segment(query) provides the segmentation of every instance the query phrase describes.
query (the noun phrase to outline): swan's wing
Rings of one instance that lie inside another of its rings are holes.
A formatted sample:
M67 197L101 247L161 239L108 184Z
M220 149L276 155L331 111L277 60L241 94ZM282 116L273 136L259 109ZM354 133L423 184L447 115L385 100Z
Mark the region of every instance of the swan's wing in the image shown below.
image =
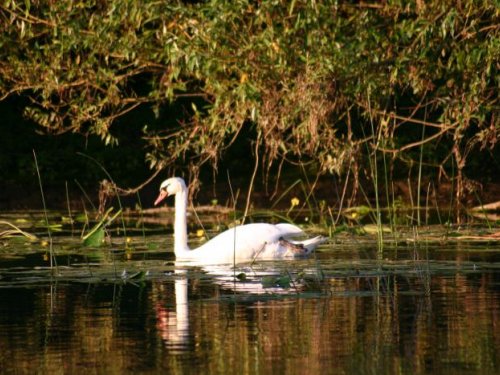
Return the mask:
M273 225L261 223L254 223L235 227L227 230L216 236L206 243L191 252L193 258L209 262L220 263L231 263L235 257L238 260L252 260L266 249L268 244L274 243L277 244L279 239L283 235L280 230Z
M266 258L273 259L281 258L286 250L281 244L281 239L302 235L304 234L300 228L292 224L282 223L277 225L262 223L252 223L231 228L219 234L198 248L189 252L189 257L194 260L208 264L225 263L232 263L233 260L240 261L250 261L257 258L266 259ZM314 249L318 241L318 237L312 241L307 239L302 245L301 241L295 242L306 249L308 253Z
M290 237L294 237L302 235L304 235L304 233L302 229L295 225L287 223L280 223L275 225L275 227L279 229L280 232L282 237L286 238Z

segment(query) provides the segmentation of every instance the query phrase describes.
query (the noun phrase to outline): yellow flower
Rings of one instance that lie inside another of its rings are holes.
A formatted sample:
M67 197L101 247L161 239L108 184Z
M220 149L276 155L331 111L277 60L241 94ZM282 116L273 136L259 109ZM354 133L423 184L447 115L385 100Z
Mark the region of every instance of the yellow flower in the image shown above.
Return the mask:
M293 197L291 200L291 206L294 207L299 205L300 204L300 200L296 197Z
M199 237L203 237L204 235L204 230L202 229L198 229L196 232L196 236Z

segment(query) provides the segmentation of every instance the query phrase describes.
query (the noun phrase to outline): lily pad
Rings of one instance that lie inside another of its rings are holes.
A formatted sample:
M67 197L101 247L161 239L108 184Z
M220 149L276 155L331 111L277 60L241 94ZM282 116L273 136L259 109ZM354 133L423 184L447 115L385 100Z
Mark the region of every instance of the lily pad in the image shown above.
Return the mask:
M262 286L265 288L279 287L280 288L289 288L291 284L291 280L290 276L286 275L281 275L283 276L264 276L262 279Z

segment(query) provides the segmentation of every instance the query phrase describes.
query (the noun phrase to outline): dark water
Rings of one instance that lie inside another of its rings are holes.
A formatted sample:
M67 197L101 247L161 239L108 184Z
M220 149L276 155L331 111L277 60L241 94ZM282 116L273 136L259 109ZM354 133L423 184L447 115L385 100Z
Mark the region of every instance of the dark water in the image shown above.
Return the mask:
M52 277L45 244L0 239L0 374L113 374L142 373L312 374L494 374L500 372L500 250L499 243L447 242L400 243L379 249L374 240L345 237L322 246L314 259L279 262L266 262L238 267L199 267L176 264L172 254L165 250L171 246L165 236L151 235L145 240L138 235L127 244L117 238L112 246L93 250L80 248L78 239L58 236L54 243L58 267L57 274Z

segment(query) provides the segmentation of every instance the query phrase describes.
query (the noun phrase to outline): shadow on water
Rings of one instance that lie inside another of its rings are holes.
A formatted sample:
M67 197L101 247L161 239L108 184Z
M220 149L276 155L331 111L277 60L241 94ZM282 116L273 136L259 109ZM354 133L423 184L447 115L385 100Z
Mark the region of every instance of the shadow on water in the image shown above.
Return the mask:
M500 250L498 242L454 241L415 241L411 238L387 244L381 252L373 237L341 235L320 247L313 258L290 261L271 261L231 266L200 266L176 262L163 229L156 227L128 231L129 239L114 235L108 245L98 248L82 248L79 232L63 225L53 238L58 267L56 274L49 268L48 250L43 241L32 242L22 238L0 239L0 367L4 373L160 373L262 373L417 374L421 373L492 374L499 368L500 334Z

